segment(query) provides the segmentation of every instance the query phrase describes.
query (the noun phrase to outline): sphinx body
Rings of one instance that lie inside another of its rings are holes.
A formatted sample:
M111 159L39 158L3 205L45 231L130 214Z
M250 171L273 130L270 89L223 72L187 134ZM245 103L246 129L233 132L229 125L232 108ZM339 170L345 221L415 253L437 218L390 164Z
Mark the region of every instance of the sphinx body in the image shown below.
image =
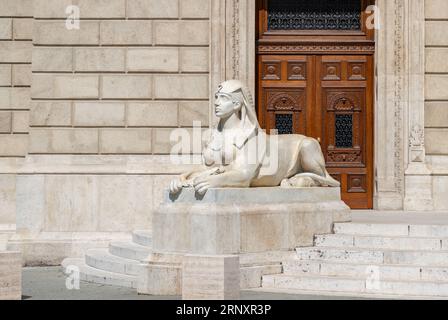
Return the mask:
M215 112L220 121L203 153L204 166L202 170L186 173L171 182L170 192L175 194L185 187L194 187L197 193L204 194L210 188L251 187L271 187L275 186L288 187L311 187L324 186L337 187L341 184L330 176L325 167L325 161L320 145L317 140L303 135L292 134L288 135L268 135L261 129L257 120L251 95L241 82L236 80L229 80L220 85L215 97Z

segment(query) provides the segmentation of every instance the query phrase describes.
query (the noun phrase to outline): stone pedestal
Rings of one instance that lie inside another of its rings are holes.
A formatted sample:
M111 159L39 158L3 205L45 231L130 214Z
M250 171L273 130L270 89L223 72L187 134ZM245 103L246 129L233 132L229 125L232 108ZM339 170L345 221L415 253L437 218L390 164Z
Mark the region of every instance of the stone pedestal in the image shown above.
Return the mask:
M209 256L187 255L183 257L182 272L182 298L185 300L238 300L240 297L240 272L239 257L235 255L223 256L225 255Z
M184 189L175 198L166 193L164 202L155 212L153 218L153 252L146 262L139 280L139 293L148 294L167 294L180 295L182 286L181 270L185 255L239 255L241 273L240 280L241 288L252 288L261 286L261 275L281 273L281 261L290 256L295 248L301 246L312 246L314 234L330 233L334 222L350 222L350 209L341 201L339 188L274 188L233 188L211 189L202 197L198 196L193 189ZM170 285L167 289L167 281Z
M20 252L0 251L0 300L21 300L21 270L22 265L21 254Z

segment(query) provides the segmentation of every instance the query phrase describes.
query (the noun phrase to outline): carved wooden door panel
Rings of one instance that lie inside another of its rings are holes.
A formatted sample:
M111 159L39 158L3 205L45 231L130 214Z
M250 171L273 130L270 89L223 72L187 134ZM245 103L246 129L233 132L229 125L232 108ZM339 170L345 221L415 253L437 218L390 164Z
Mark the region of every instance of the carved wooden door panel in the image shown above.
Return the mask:
M342 198L353 208L363 209L372 207L373 191L373 169L372 76L373 57L368 55L264 55L259 58L258 114L261 126L269 131L276 128L279 134L302 134L316 138L321 144L329 173L341 183Z
M316 107L320 108L320 113L316 112L316 119L321 128L317 127L314 134L320 135L322 150L326 159L327 169L332 176L341 182L342 197L351 207L363 209L372 208L373 192L373 79L373 56L343 56L327 55L316 57L316 70L318 77L316 89Z
M321 144L328 170L341 184L342 199L352 208L364 209L373 208L373 59L375 50L374 31L371 26L373 19L371 6L376 2L372 0L257 0L258 13L257 18L257 112L261 125L268 130L277 129L279 134L297 133L317 138Z

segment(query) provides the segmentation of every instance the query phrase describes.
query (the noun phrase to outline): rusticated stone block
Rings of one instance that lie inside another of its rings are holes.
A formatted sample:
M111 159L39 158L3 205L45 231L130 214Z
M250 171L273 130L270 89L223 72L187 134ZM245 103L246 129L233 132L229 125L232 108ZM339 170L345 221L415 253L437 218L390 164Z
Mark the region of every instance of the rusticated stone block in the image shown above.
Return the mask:
M178 0L166 0L162 1L156 0L127 0L127 16L130 18L177 18L179 14L178 9Z
M154 21L155 35L155 43L158 45L209 45L209 21Z
M34 47L32 55L32 67L33 71L58 72L69 72L73 71L73 48L57 47Z
M98 153L98 130L94 129L56 129L52 128L50 129L34 129L30 130L29 141L30 141L29 152L34 153L63 154L93 154Z
M110 76L103 76L102 87L102 98L109 99L148 99L152 98L152 77L144 75L112 75Z
M179 48L135 48L128 50L128 71L133 72L179 72Z
M99 21L81 21L82 25L79 29L70 30L66 28L65 20L55 21L47 21L35 20L34 25L34 37L33 39L34 43L44 45L99 45Z
M144 126L155 127L170 127L177 126L178 122L178 111L177 113L178 104L177 102L163 101L158 101L156 102L137 102L128 104L128 114L127 116L128 126L140 127Z
M34 101L30 110L30 126L71 126L71 102L62 102L56 101L52 102L38 101Z
M125 61L126 49L120 48L77 48L74 50L75 62L75 71L88 72L125 72Z
M80 99L99 98L99 79L97 75L74 75L54 74L50 75L46 74L33 74L32 97L42 99Z
M155 85L155 99L207 99L209 90L208 83L209 79L208 75L158 75L154 77Z
M124 21L101 21L100 27L101 43L104 45L151 45L153 41L152 34L152 21L140 20L128 20Z
M100 137L100 152L107 154L151 154L151 129L102 129Z
M124 126L125 122L125 103L89 102L75 102L74 105L74 126L90 126L94 127L98 126Z

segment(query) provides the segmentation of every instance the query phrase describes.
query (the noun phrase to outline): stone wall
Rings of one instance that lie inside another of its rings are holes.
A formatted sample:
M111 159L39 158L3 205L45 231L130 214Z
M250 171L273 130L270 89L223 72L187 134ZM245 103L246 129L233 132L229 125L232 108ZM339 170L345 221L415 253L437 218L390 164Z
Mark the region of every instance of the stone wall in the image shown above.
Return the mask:
M15 17L2 19L0 34L16 41L0 42L0 68L8 61L0 77L9 87L0 89L0 127L8 133L0 136L0 230L16 225L18 233L10 239L9 248L22 251L26 265L59 264L66 256L82 256L86 248L108 245L111 240L128 239L133 229L151 229L152 210L162 198L162 191L172 176L189 169L170 165L170 132L177 127L191 130L194 121L200 121L205 128L209 123L210 0L0 0L0 16ZM80 29L68 30L66 7L76 5L80 11ZM23 66L28 67L28 77L20 76ZM25 122L23 110L29 110L29 124ZM15 20L28 22L28 30ZM9 62L28 63L13 66ZM30 31L27 36L22 35L24 29ZM27 84L26 88L12 87ZM23 156L16 159L4 156Z
M444 0L426 0L426 91L425 95L426 101L425 120L427 145L426 150L428 155L448 155L448 55L448 1Z
M448 75L448 1L444 0L425 0L426 34L426 74L425 97L426 101L425 106L425 135L426 151L429 156L433 174L433 188L434 208L439 209L448 210L448 200L446 196L448 192Z
M29 128L28 123L30 104L31 66L32 42L31 44L32 35L33 11L32 0L0 0L0 157L21 157L25 156L27 152L28 135Z
M79 0L75 1L49 0L35 0L35 9L32 100L30 141L29 154L169 154L169 128L180 127L191 127L193 119L208 123L209 51L209 17L208 0L169 0L165 1L147 0ZM78 5L81 19L79 30L68 30L65 25L65 7L71 3Z

